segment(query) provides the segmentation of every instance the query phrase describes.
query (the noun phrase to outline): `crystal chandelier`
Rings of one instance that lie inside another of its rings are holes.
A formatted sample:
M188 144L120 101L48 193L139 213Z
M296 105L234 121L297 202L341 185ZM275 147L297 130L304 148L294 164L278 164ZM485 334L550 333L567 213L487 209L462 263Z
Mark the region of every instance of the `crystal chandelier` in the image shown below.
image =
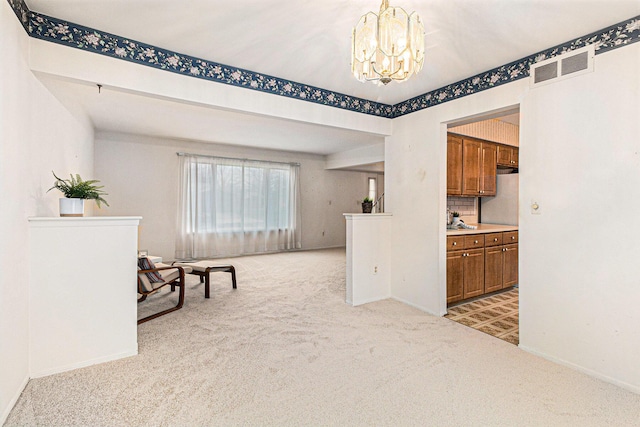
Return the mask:
M424 26L416 11L409 15L402 7L389 7L389 0L382 0L379 15L369 12L362 16L353 30L352 37L352 72L359 81L374 81L385 85L394 80L403 82L421 70L424 62Z

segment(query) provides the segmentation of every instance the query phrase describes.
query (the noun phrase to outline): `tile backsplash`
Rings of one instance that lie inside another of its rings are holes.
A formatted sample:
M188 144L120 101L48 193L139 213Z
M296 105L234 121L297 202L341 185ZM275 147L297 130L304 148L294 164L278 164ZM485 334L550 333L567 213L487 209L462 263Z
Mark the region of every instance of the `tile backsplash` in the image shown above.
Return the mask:
M451 212L455 211L459 212L463 221L470 223L477 223L478 215L478 198L472 197L465 197L447 196L447 207Z

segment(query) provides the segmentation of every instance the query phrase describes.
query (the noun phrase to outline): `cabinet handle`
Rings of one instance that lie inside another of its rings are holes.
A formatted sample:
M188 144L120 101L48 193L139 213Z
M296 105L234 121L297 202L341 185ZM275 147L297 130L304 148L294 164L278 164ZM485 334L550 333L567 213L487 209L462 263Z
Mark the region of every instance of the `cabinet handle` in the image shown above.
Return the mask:
M515 240L515 236L511 236L511 239L514 240Z
M478 240L476 240L475 239L474 244L478 244Z
M505 252L508 250L505 248L503 248L502 251Z
M499 240L496 238L494 238L494 242L497 242Z
M457 246L457 242L453 242L452 244L453 246Z

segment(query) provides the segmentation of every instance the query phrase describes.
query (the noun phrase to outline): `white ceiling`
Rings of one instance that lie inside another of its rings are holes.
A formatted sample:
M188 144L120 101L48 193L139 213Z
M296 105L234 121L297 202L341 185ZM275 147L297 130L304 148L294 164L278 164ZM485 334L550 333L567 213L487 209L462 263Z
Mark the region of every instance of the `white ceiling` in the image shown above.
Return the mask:
M193 0L26 0L28 7L34 11L193 56L375 101L393 104L438 88L600 29L640 14L640 0L392 0L390 4L420 13L425 24L427 49L424 70L408 82L381 86L356 81L350 73L350 37L352 28L362 14L379 8L380 0L237 0L229 1ZM119 93L107 106L93 105L87 88L75 87L73 83L49 81L48 85L56 96L65 97L64 93L80 97L98 130L110 130L114 126L136 133L149 133L207 141L212 139L209 121L214 111L195 106L173 105L166 101ZM225 126L247 118L216 110L216 142L241 143L267 131L263 142L274 147L288 149L280 139L284 132L290 137L292 123L255 117L250 119L260 130L247 129L240 135L219 130ZM309 129L302 124L299 130L309 137L308 144L294 151L326 153L379 142L381 138L335 130ZM184 129L176 129L171 135L166 123L157 123L158 114L168 114L176 124L187 116L195 115ZM189 134L186 128L203 130Z

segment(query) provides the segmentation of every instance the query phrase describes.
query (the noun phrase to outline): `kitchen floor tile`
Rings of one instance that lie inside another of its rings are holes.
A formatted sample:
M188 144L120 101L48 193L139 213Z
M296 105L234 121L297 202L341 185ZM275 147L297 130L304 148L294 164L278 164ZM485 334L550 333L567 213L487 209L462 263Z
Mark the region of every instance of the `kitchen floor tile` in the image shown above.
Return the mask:
M445 317L456 322L496 337L513 344L519 345L519 317L518 288L514 288L505 292L481 299L448 308L448 313Z

